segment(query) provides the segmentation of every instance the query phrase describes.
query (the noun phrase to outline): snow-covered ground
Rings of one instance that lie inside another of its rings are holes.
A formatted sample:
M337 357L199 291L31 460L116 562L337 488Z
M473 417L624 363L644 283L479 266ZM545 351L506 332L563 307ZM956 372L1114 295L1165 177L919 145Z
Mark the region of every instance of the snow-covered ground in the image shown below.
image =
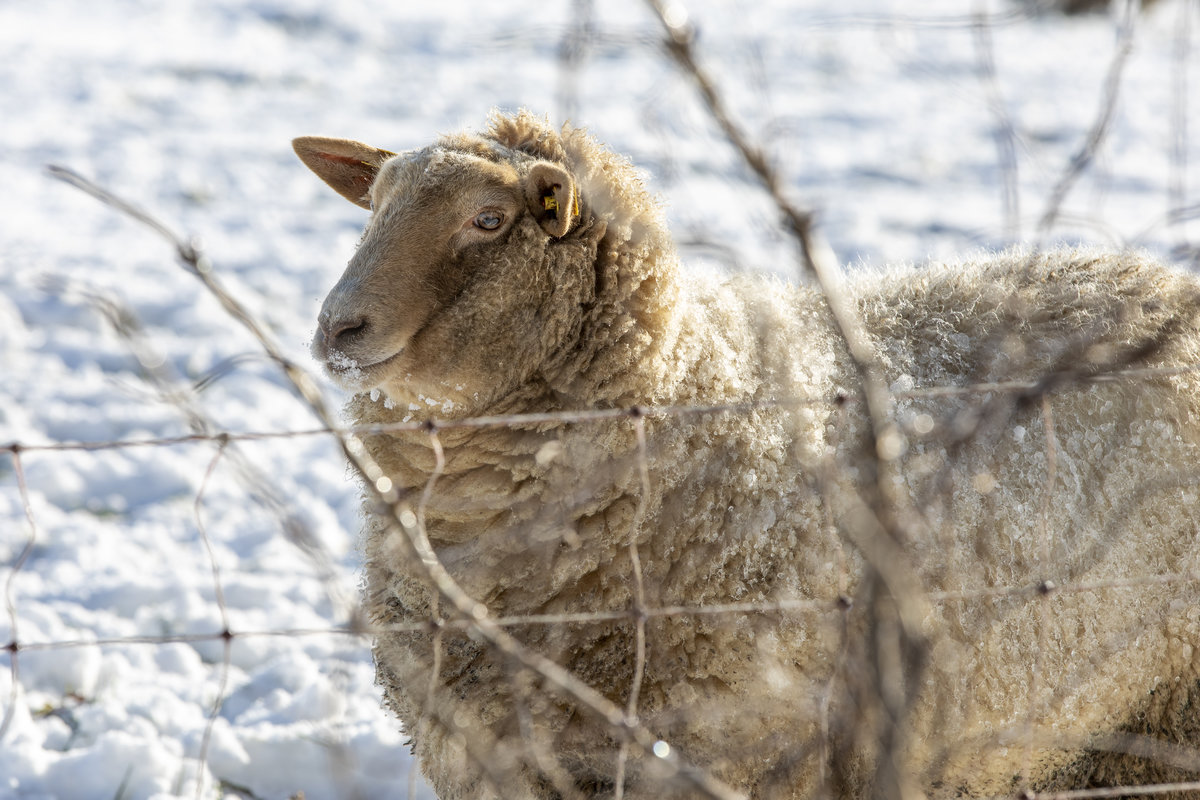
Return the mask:
M371 3L364 0L41 0L0 5L0 442L17 442L33 522L28 521L14 459L0 451L0 575L13 613L0 615L0 640L20 643L15 670L1 670L0 799L196 797L406 797L412 763L396 723L380 710L366 639L330 632L348 621L358 582L357 492L328 437L301 435L239 442L222 451L211 440L98 449L38 449L59 442L137 442L199 433L306 431L317 424L254 343L177 263L165 241L46 174L48 162L71 167L203 241L220 280L262 320L288 355L303 364L317 308L353 249L364 214L329 191L294 159L288 140L301 133L347 136L394 150L423 144L437 133L482 124L489 109L526 107L575 120L639 162L664 197L684 256L695 269L764 269L794 275L796 259L772 209L699 105L693 87L659 51L659 25L642 2ZM818 210L821 227L844 264L917 260L1034 238L1051 194L1097 118L1120 37L1111 18L1028 18L996 0L693 1L688 3L700 49L735 113L783 170L795 199ZM1052 235L1143 246L1178 260L1195 257L1200 234L1200 15L1194 2L1167 0L1142 19L1123 67L1109 133L1066 199ZM1003 168L1010 141L1016 172ZM563 42L584 42L570 59Z

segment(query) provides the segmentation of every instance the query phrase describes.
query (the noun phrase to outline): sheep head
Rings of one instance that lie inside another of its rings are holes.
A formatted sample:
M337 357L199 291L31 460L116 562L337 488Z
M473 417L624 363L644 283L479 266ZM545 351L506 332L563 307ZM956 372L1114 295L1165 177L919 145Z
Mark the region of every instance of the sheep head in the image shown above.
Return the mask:
M382 387L392 397L419 393L443 397L490 392L528 377L579 323L570 321L589 291L596 236L588 236L576 180L564 165L507 148L492 140L464 137L400 154L341 139L302 136L292 143L300 159L339 194L372 213L358 248L321 309L311 351L340 385L360 392ZM590 241L590 256L575 251Z

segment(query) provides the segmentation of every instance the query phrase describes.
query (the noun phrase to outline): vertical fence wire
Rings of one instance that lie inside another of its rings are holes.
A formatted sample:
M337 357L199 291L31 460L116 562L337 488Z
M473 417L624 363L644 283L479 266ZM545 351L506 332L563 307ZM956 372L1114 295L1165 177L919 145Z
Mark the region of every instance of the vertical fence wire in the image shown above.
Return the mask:
M664 746L639 719L642 687L654 641L648 638L648 620L673 616L725 615L733 621L748 614L835 613L841 638L833 674L816 699L820 728L819 759L823 771L833 758L834 706L847 695L850 615L855 602L867 599L878 611L872 616L874 697L856 697L896 723L869 731L886 757L878 775L883 793L898 800L919 795L908 776L888 769L901 761L903 724L915 701L907 681L921 674L927 653L918 622L932 604L1014 598L1037 604L1040 621L1023 734L1025 766L1018 781L1024 798L1071 800L1200 791L1200 782L1183 782L1038 793L1029 781L1038 721L1050 710L1042 700L1042 661L1054 598L1063 593L1166 584L1191 587L1200 579L1193 567L1173 574L1130 576L1128 580L1057 585L1043 575L1031 575L1029 582L954 594L925 591L906 561L903 501L892 493L903 434L893 415L896 401L957 393L1024 392L1040 401L1046 449L1046 470L1038 533L1040 569L1050 570L1054 532L1050 526L1052 491L1058 479L1057 443L1050 391L1073 389L1015 384L919 388L911 393L893 391L883 380L870 344L840 290L839 265L817 230L813 213L794 204L776 167L731 115L717 82L705 69L687 12L680 4L647 0L666 37L666 52L694 81L705 106L729 143L772 199L785 226L796 238L803 265L822 287L860 369L861 386L841 407L862 404L874 427L859 467L876 482L857 510L859 523L847 538L872 569L870 590L851 597L845 553L837 567L838 596L830 603L654 608L648 601L638 540L628 541L632 603L628 610L574 618L504 619L464 592L446 571L426 534L426 515L447 466L440 433L449 423L479 427L528 424L529 417L426 423L435 465L414 506L398 496L388 475L366 457L356 431L347 431L320 402L311 377L272 347L259 322L212 278L212 267L197 249L150 215L64 169L54 173L160 233L174 247L181 262L237 321L247 326L322 422L318 434L335 437L386 516L390 527L436 589L428 626L432 636L432 661L417 738L451 722L435 717L446 631L466 630L508 659L524 748L563 797L582 796L523 701L536 692L569 697L588 713L607 720L618 743L613 792L622 799L631 755L662 760L674 778L691 782L696 797L723 798L742 796ZM604 697L560 665L538 654L509 633L510 626L588 624L616 620L632 621L634 629L633 677L623 703ZM295 635L299 632L237 630L229 621L217 557L201 509L217 464L231 457L234 436L194 417L194 441L217 445L192 502L195 524L210 565L222 630L196 636L131 637L113 642L221 641L222 651L216 695L206 717L196 757L195 798L206 797L205 771L214 727L228 693L234 639L258 635ZM1137 3L1124 3L1098 109L1083 140L1051 190L1035 230L1041 243L1061 217L1063 203L1102 147L1118 107L1119 89L1135 39ZM996 125L996 147L1003 177L1003 229L1012 240L1021 237L1018 132L999 89L989 9L982 0L969 20L981 84ZM1180 1L1171 84L1169 222L1186 243L1189 86L1187 65L1192 46L1193 3ZM22 461L27 444L7 445L29 536L5 576L11 684L0 728L0 743L6 740L21 701L19 655L22 649L17 583L38 543L39 530ZM578 90L590 42L596 33L595 9L589 0L577 0L559 51L559 107L564 117L585 113ZM653 479L645 425L648 418L686 419L713 409L617 409L634 428L638 492L633 530L644 520ZM489 759L496 742L481 738L467 743L468 755L502 795L511 770ZM1113 745L1192 765L1196 752L1127 737ZM336 568L305 531L291 529L291 539L314 552L325 586L333 587ZM1164 378L1161 372L1130 369L1098 379L1152 380ZM310 633L361 636L371 625L352 617L346 627ZM547 416L564 424L591 424L595 420L572 412ZM47 649L98 646L95 642L40 642ZM408 797L417 796L416 772L409 772ZM836 776L822 774L821 783L831 793ZM751 414L759 408L738 407L732 413Z

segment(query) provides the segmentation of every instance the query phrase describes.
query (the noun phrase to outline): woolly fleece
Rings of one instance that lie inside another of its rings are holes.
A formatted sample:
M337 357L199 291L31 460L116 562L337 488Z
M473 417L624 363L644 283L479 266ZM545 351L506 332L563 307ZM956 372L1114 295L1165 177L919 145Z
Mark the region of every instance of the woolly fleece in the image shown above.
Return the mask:
M440 430L445 465L423 514L428 536L447 569L494 617L618 612L617 619L517 625L510 632L624 707L635 667L634 584L629 544L636 541L649 608L795 602L799 609L768 613L651 615L646 623L646 664L638 704L639 720L686 758L752 798L859 797L870 791L876 751L849 702L866 658L861 510L867 427L857 373L819 292L762 277L710 278L682 274L658 206L631 165L576 128L557 131L532 115L496 116L484 135L458 134L382 162L363 245L325 307L370 309L357 347L390 315L415 314L408 291L362 299L373 270L409 257L387 243L399 226L433 273L473 265L448 292L428 298L392 369L355 381L335 340L314 348L340 380L359 389L347 410L356 424L584 409L759 403L749 410L644 417L651 489L642 491L634 419ZM905 770L933 797L1164 779L1186 775L1162 760L1112 752L1117 733L1198 746L1196 645L1200 643L1200 599L1195 582L1165 580L1197 569L1199 382L1193 371L1104 382L1090 379L1115 370L1200 363L1200 285L1136 254L1065 250L1031 255L1018 252L852 277L848 289L896 398L890 414L901 432L893 482L906 538L896 551L925 592L923 628L930 655L906 730ZM560 797L568 782L588 796L611 796L619 749L612 730L457 628L438 632L380 632L375 647L378 677L441 798ZM515 186L547 161L576 182L581 213L560 238L525 211L494 241L447 250L442 240L423 243L404 218L435 214L430 195L485 162ZM438 605L399 543L368 514L365 601L372 622L384 627L436 619ZM364 436L365 445L401 490L419 498L437 461L428 432ZM625 797L691 797L631 750ZM1042 379L1047 391L921 395L909 389Z

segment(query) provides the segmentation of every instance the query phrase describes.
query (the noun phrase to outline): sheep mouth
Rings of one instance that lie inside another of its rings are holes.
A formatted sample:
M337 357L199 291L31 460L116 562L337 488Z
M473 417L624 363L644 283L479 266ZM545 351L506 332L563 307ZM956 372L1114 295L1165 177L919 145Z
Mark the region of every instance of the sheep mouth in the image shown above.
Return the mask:
M363 391L372 388L379 383L380 373L382 373L404 353L404 347L389 355L376 361L364 364L339 351L331 351L325 360L324 367L331 377L346 389Z

